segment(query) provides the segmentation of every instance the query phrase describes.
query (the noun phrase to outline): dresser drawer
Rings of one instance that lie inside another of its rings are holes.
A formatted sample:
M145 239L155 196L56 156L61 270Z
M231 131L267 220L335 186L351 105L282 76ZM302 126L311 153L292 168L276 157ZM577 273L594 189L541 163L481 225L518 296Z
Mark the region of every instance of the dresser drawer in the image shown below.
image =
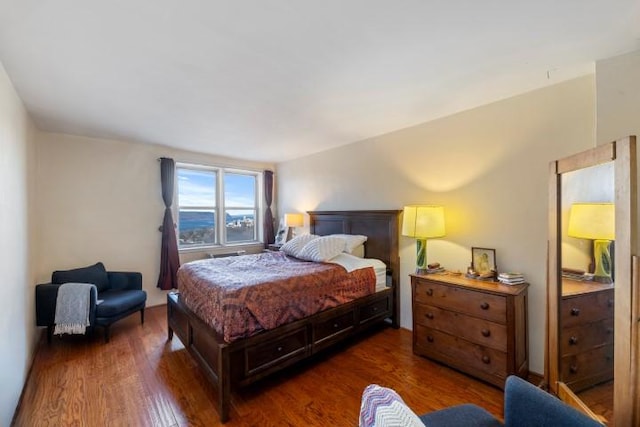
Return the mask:
M560 332L561 352L561 356L566 356L584 352L593 348L599 347L609 344L613 344L614 334L613 335L614 322L613 317L596 322L588 323L562 329Z
M491 383L504 385L504 381L507 375L507 358L506 353L467 341L461 338L417 324L417 329L414 333L414 351L418 354L437 360L464 371L477 374L481 372L483 378L492 378Z
M416 318L415 322L420 325L461 337L475 343L490 347L497 350L507 352L507 329L506 325L472 317L453 311L447 310L424 304L416 304L415 311Z
M327 344L334 339L345 333L349 333L354 328L355 322L355 313L353 310L343 314L327 319L313 325L313 334L314 344L317 350L318 345L322 346L326 343Z
M303 358L307 351L307 328L300 328L282 337L276 339L272 341L249 347L245 351L245 358L246 374L251 375L262 370L267 369L273 365L278 364L288 359Z
M578 391L586 386L590 386L613 378L613 344L596 348L579 354L563 357L561 361L561 377L564 382L571 386L574 391Z
M574 326L588 322L592 322L613 317L614 295L612 289L611 291L590 293L569 297L564 297L561 302L561 325L566 328Z
M490 294L458 287L439 284L425 279L416 279L414 295L415 302L452 310L459 312L463 312L471 316L489 320L503 324L506 323L506 298L502 296Z

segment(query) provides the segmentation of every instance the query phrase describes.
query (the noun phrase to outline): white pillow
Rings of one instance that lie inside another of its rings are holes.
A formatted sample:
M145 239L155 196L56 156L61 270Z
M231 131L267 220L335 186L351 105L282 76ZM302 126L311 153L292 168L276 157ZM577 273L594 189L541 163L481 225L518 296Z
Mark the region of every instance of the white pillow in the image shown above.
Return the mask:
M375 384L371 384L365 388L362 396L359 420L359 427L424 427L425 425L413 411L407 407L405 403L402 399L394 390L380 386Z
M343 238L330 235L328 236L323 236L312 240L304 246L296 257L301 259L318 262L325 262L343 252L345 244Z
M334 234L333 236L340 237L345 240L345 246L343 251L347 253L353 253L356 247L363 245L367 240L367 236L361 235L338 234Z
M364 258L365 256L365 249L364 244L362 244L357 246L350 252L344 252L349 254L360 258Z
M306 234L302 235L296 236L287 242L283 244L280 250L286 254L300 259L299 252L304 248L306 244L320 237L319 236L310 234Z

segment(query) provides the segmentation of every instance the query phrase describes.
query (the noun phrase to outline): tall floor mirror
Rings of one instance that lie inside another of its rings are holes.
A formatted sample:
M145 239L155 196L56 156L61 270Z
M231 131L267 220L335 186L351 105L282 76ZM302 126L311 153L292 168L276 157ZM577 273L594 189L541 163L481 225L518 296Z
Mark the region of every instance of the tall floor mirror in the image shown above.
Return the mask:
M640 406L638 390L638 349L639 293L637 253L638 245L636 138L632 136L550 163L549 220L547 331L545 379L551 392L606 425L640 426Z

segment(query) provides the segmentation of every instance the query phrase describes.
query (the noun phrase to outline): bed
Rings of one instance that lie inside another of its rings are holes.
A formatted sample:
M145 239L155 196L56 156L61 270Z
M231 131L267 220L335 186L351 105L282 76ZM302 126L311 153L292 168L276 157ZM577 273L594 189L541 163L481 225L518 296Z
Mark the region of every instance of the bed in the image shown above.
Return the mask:
M348 338L372 328L387 325L399 327L399 268L398 243L399 211L374 211L309 211L310 220L310 233L319 235L342 234L360 234L368 237L365 247L365 257L379 259L387 265L387 285L382 289L340 305L271 329L259 331L245 338L227 339L186 305L180 293L169 293L167 299L168 338L172 340L174 332L217 389L218 412L221 422L226 422L229 417L232 391L261 379L339 344Z

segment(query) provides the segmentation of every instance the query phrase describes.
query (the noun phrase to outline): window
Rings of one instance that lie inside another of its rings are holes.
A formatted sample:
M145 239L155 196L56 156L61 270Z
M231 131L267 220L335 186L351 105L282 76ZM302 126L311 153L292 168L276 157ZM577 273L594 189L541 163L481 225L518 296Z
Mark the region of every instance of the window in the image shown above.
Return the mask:
M256 224L260 224L259 182L262 174L256 172L190 165L178 165L176 169L178 200L178 245L180 249L253 243L259 241L259 230Z

